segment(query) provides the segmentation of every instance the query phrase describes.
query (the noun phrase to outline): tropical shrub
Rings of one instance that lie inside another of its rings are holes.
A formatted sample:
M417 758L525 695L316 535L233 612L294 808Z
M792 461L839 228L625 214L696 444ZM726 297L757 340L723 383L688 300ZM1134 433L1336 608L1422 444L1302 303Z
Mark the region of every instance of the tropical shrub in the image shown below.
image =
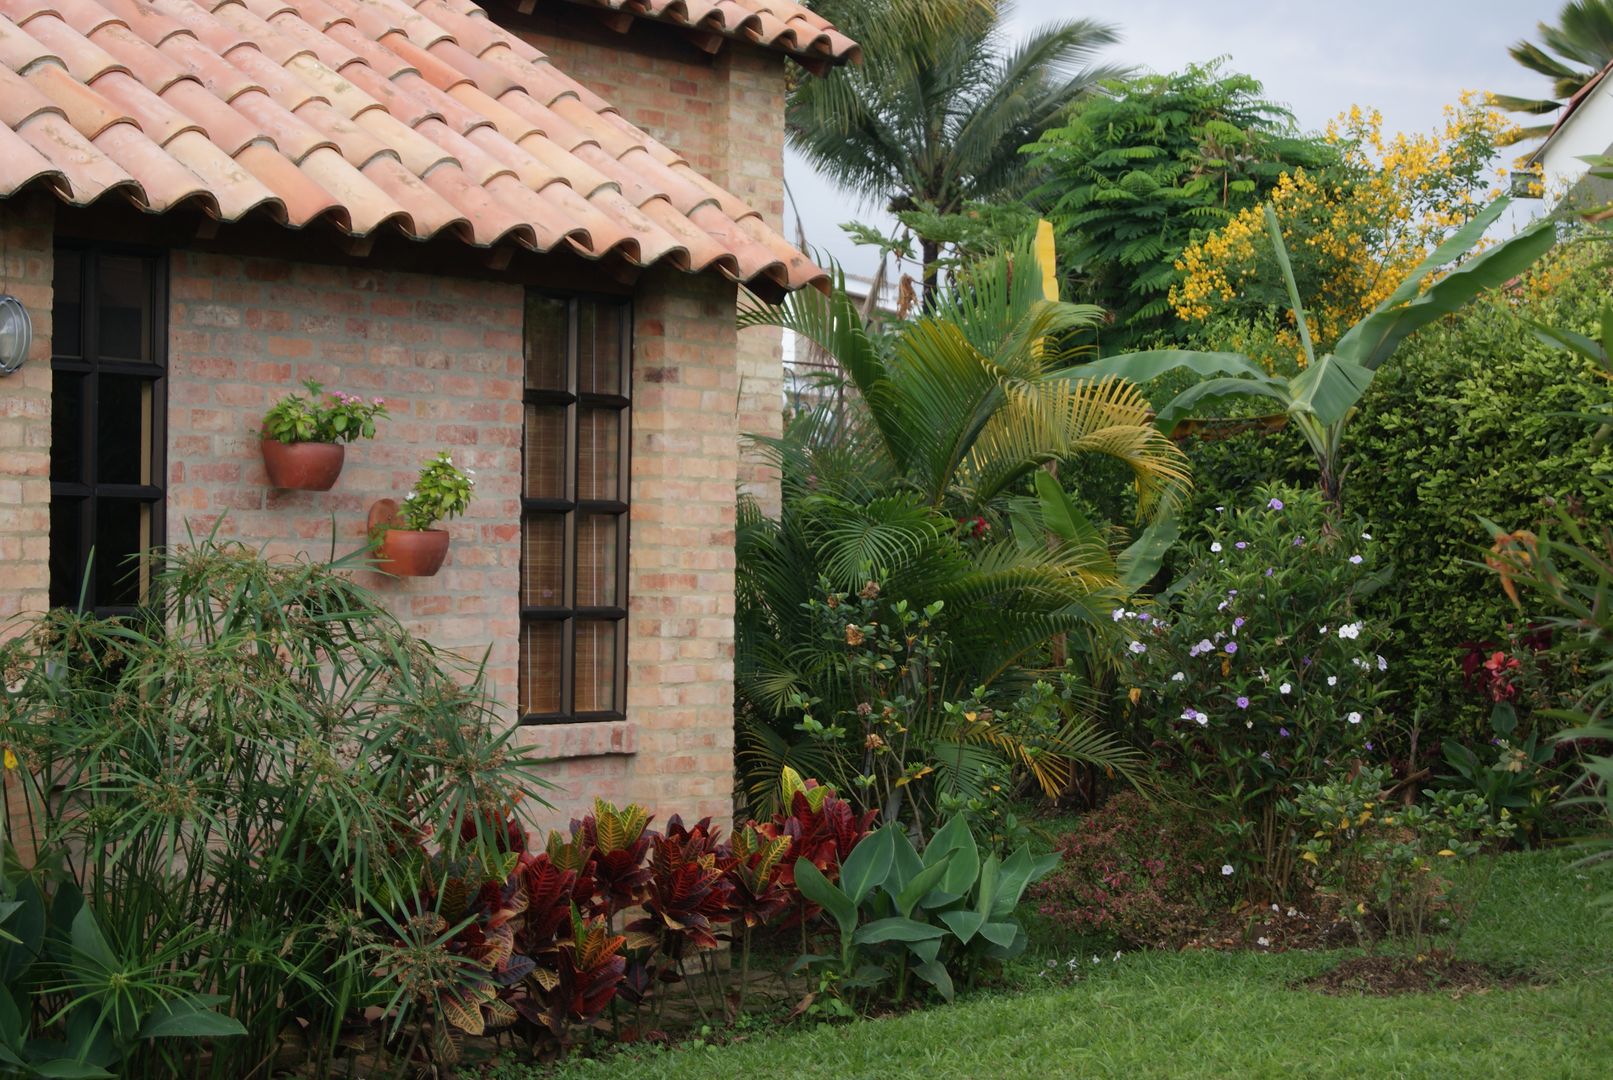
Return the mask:
M1358 597L1379 583L1381 556L1370 532L1335 519L1318 492L1264 486L1253 494L1253 507L1229 509L1188 552L1180 577L1154 609L1115 613L1137 636L1130 646L1131 718L1152 740L1163 767L1209 800L1233 870L1243 872L1250 888L1287 895L1291 875L1292 824L1282 812L1282 800L1299 785L1314 782L1367 748L1381 717L1381 678L1390 665L1382 628L1359 613Z
M1329 343L1314 339L1282 226L1271 202L1260 207L1265 234L1293 318L1302 355L1298 375L1274 375L1243 353L1156 350L1111 357L1083 367L1081 378L1100 381L1119 375L1143 385L1169 372L1190 372L1201 379L1157 410L1160 429L1189 436L1196 425L1183 423L1203 401L1260 398L1267 407L1266 426L1289 425L1297 429L1314 455L1321 487L1335 503L1342 497L1344 435L1377 371L1393 356L1408 335L1460 309L1481 292L1506 283L1531 266L1555 243L1556 233L1550 220L1538 220L1504 241L1474 255L1486 231L1511 204L1504 196L1472 216L1410 270L1370 311Z
M1294 168L1272 184L1268 196L1289 251L1310 334L1318 350L1331 352L1346 330L1379 306L1430 252L1500 193L1494 166L1499 146L1514 126L1469 92L1458 105L1446 107L1443 131L1433 134L1383 136L1381 114L1355 107L1328 125L1325 143L1337 156L1329 168ZM1175 262L1179 277L1169 296L1178 319L1191 325L1222 314L1249 321L1289 307L1282 270L1268 241L1262 208L1251 203L1220 227L1187 246ZM1297 324L1284 323L1276 343L1280 352L1255 357L1273 371L1283 364L1308 362Z
M810 600L806 606L828 653L840 655L836 673L850 697L833 703L797 694L790 704L802 715L798 726L822 754L816 764L864 810L877 810L886 822L909 819L911 833L920 839L962 811L988 836L1005 822L1017 772L1031 777L1044 795L1057 795L1068 785L1073 762L1096 763L1130 777L1141 766L1141 757L1089 727L1083 683L1066 672L1061 690L1040 679L1011 699L979 687L959 700L948 700L947 668L957 662L938 602L915 611L905 600L887 601L877 581L868 581L857 594L829 594L827 601Z
M41 877L46 902L70 921L77 898L61 885L75 882L106 950L94 949L104 980L153 986L164 1001L200 1003L244 1024L247 1033L202 1046L164 1039L126 1042L125 1067L131 1075L244 1076L261 1068L288 1027L304 1030L316 1069L327 1066L365 1007L393 1005L393 1013L368 1027L390 1042L418 1013L416 1001L392 997L391 977L377 972L371 945L394 923L418 914L404 908L431 850L448 859L495 854L461 838L462 823L482 806L535 798L546 787L537 759L510 742L512 729L496 717L479 668L416 639L334 566L301 561L268 561L241 545L210 540L168 551L151 584L150 605L133 616L108 619L61 608L40 616L0 646L5 698L0 720L8 802L7 839L42 871L62 867L64 877ZM64 997L50 992L19 1001L20 1027L49 1040ZM157 1016L159 1001L150 996L116 1020L119 1041L141 1030L133 1015ZM447 933L415 922L413 937Z
M1558 743L1572 747L1584 763L1566 803L1592 814L1598 825L1583 845L1587 853L1582 864L1604 867L1613 862L1613 840L1606 829L1613 823L1613 727L1607 710L1613 701L1613 659L1608 598L1613 589L1613 526L1586 514L1582 503L1558 503L1536 533L1525 530L1509 532L1492 522L1485 522L1496 539L1490 566L1498 572L1507 595L1517 600L1524 592L1546 609L1541 628L1554 636L1556 652L1582 680L1572 707L1547 713L1548 717L1574 725L1557 736ZM1599 328L1588 336L1565 326L1537 326L1543 337L1594 366L1596 376L1613 375L1613 303L1603 302ZM1592 407L1571 416L1590 430L1590 448L1601 448L1613 431L1613 409L1604 395ZM1605 497L1613 486L1602 474L1582 478ZM1598 233L1596 239L1604 243L1607 235Z
M1015 913L1026 889L1056 867L1059 855L1033 856L1025 845L1003 860L992 854L982 860L969 825L957 816L935 833L920 856L900 824L890 823L864 837L841 865L838 884L830 881L808 860L799 860L794 871L803 896L821 906L838 929L838 953L802 957L802 966L824 969L828 977L822 985L854 1008L884 998L899 1002L907 999L910 973L951 1001L957 981L971 981L985 966L1010 960L1024 951L1028 938Z
M1311 882L1340 900L1340 908L1365 940L1368 925L1380 925L1391 935L1409 938L1417 951L1422 951L1435 927L1434 916L1444 911L1442 926L1451 923L1456 913L1448 902L1452 886L1443 870L1472 858L1510 836L1515 828L1506 811L1493 817L1477 793L1425 789L1422 801L1404 805L1389 801L1387 770L1369 767L1297 789L1292 814L1309 836L1297 848Z
M1288 171L1328 167L1338 152L1322 140L1301 135L1289 111L1263 97L1263 85L1248 75L1224 72L1219 61L1166 75L1146 75L1105 83L1105 92L1078 103L1067 125L1048 131L1026 150L1047 179L1036 194L1050 202L1049 216L1065 237L1070 257L1066 264L1078 270L1072 294L1114 313L1115 326L1102 332L1106 343L1119 344L1156 332L1174 334L1168 295L1181 276L1180 255L1190 243L1257 203Z
M1034 537L1012 523L1039 469L1102 455L1130 470L1144 524L1167 515L1186 483L1179 450L1153 426L1139 391L1116 380L1074 383L1061 378L1074 356L1056 345L1067 330L1092 324L1096 309L1047 301L1029 245L970 269L969 284L939 299L932 312L879 334L868 330L842 288L828 298L795 294L783 308L752 309L742 322L787 326L839 362L854 390L840 410L825 408L797 419L780 439L762 441L781 470L782 511L775 521L743 502L739 513L736 678L743 785L753 798L770 799L781 764L832 779L851 795L851 775L835 766L862 757L865 748L837 718L871 702L847 650L863 647L845 636L851 617L835 626L827 614L875 580L882 609L904 603L910 618L929 618L948 640L945 663L925 662L926 693L906 690L927 725L945 726L937 713L943 703L965 703L978 689L1047 662L1050 643L1062 638L1070 655L1109 656L1114 642L1106 614L1128 589L1114 550L1123 539L1074 529L1049 539L1041 516ZM828 755L820 731L801 731L805 701L824 729L840 727L842 745ZM1072 742L1047 753L1069 757L1091 743Z
M1178 948L1202 925L1207 914L1229 902L1227 878L1221 874L1226 843L1201 812L1163 801L1151 802L1137 792L1119 792L1102 807L1083 815L1071 830L1057 838L1054 849L1063 857L1058 868L1029 892L1040 913L1059 926L1077 934L1111 938L1129 947Z
M1357 491L1344 487L1345 511L1363 517L1397 571L1392 581L1363 601L1363 612L1388 624L1397 644L1396 663L1388 674L1389 711L1419 728L1414 769L1436 764L1444 737L1477 746L1489 742L1492 698L1465 670L1501 651L1521 663L1518 729L1523 739L1543 726L1533 718L1539 709L1561 708L1578 694L1579 681L1567 656L1551 649L1551 635L1534 629L1534 611L1516 608L1482 558L1492 541L1478 517L1529 529L1546 498L1597 521L1613 517L1613 495L1599 479L1613 474L1613 459L1591 443L1577 414L1605 407L1610 395L1593 362L1541 340L1530 324L1552 325L1583 334L1595 328L1610 279L1586 248L1571 246L1549 255L1513 289L1485 294L1460 313L1422 329L1379 371L1360 404L1343 457L1347 475L1371 475L1371 484ZM1299 434L1287 427L1274 433L1253 430L1216 441L1194 439L1187 444L1197 483L1183 518L1195 528L1259 482L1307 483L1315 472ZM1392 736L1397 757L1412 751L1408 730Z
M0 844L0 1067L9 1075L56 1077L110 1077L160 1057L195 1062L208 1042L246 1034L239 1021L213 1010L225 998L198 991L197 972L179 962L184 954L205 945L214 931L198 926L153 950L147 943L108 940L75 882L55 872L16 873L11 850ZM148 1044L172 1040L165 1054ZM54 1015L35 1007L40 1001L50 1001Z

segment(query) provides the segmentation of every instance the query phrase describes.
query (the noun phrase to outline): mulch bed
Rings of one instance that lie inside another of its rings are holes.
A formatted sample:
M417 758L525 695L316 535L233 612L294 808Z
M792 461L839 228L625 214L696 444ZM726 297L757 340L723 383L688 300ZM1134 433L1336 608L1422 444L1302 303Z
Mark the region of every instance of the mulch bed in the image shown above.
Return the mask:
M1356 995L1389 996L1412 993L1447 993L1457 996L1527 985L1532 981L1525 975L1499 971L1477 962L1458 959L1448 954L1436 952L1419 956L1391 955L1374 955L1352 958L1318 975L1295 985L1335 996Z
M1322 950L1358 944L1359 938L1351 923L1339 915L1337 900L1330 897L1310 895L1288 905L1246 903L1233 910L1224 912L1212 922L1199 928L1181 947L1222 951L1245 950L1267 952L1290 950Z

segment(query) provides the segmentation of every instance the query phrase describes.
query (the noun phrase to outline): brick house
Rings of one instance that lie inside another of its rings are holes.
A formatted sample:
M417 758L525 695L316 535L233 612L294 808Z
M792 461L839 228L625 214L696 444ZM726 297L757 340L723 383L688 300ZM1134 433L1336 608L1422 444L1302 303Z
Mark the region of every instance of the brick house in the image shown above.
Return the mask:
M454 523L448 565L430 580L361 576L408 625L439 644L489 655L493 684L525 739L553 758L562 819L597 795L695 815L732 813L733 518L736 482L766 496L767 476L739 456L739 432L777 430L781 372L778 336L734 330L739 285L770 297L823 279L781 236L783 100L789 58L816 73L855 56L857 46L788 0L491 0L487 10L459 0L0 0L0 289L28 308L35 336L28 364L0 382L0 620L87 595L103 609L137 601L139 580L84 568L91 544L99 566L210 527L277 554L358 549L372 500L406 491L422 460L441 447L478 472L478 500ZM338 486L326 494L269 488L255 432L265 407L307 377L387 401L393 414L375 441L354 444Z

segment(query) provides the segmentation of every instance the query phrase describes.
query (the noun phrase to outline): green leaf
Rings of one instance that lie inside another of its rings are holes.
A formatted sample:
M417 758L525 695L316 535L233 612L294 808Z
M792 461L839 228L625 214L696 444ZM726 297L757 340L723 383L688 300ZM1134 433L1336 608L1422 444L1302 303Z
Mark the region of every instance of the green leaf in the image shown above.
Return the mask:
M893 941L916 942L941 938L946 933L942 928L903 917L892 917L874 921L859 928L852 938L855 944L876 944Z
M952 1002L955 992L953 982L945 966L936 959L915 966L912 970L917 976L934 987L946 1001Z
M904 829L898 829L893 837L893 859L891 871L882 885L885 890L896 900L910 881L923 871L924 867L921 859Z
M1009 916L1018 905L1025 889L1029 883L1034 864L1028 848L1021 845L1001 866L989 916L1000 919Z
M164 1002L154 1010L141 1027L137 1037L143 1039L173 1037L196 1038L215 1038L246 1034L246 1029L238 1020L212 1010L196 1000L180 998Z
M860 905L864 899L888 877L894 861L893 829L900 829L899 825L889 824L864 837L853 849L840 868L840 887L854 905Z
M5 926L7 932L17 939L14 943L0 944L0 986L16 986L27 972L43 948L46 911L44 900L35 882L30 878L24 878L16 884L16 901L22 905L7 920Z
M909 943L909 951L922 963L928 963L936 960L942 946L942 939L937 938Z
M1171 371L1185 369L1202 377L1218 375L1242 376L1257 379L1269 378L1268 372L1244 354L1228 352L1205 352L1188 350L1162 349L1115 355L1075 367L1052 372L1042 378L1046 380L1074 379L1095 381L1110 376L1122 377L1139 384L1145 384Z
M1292 398L1287 382L1262 374L1260 378L1212 378L1188 387L1158 411L1156 423L1161 431L1168 433L1202 401L1231 397L1258 396L1269 398L1282 404L1285 410L1291 406Z
M0 1047L19 1044L23 1036L22 1017L9 987L0 987Z
M1364 394L1373 377L1373 371L1335 354L1327 354L1289 381L1290 400L1289 413L1307 413L1315 416L1319 423L1325 426L1342 422Z
M997 893L1001 862L994 853L986 859L981 868L979 875L975 905L975 909L984 919L992 913Z
M1266 228L1289 296L1292 311L1308 366L1315 364L1315 351L1288 252L1282 236L1281 228L1272 203L1268 201L1263 206Z
M1502 197L1447 239L1370 315L1350 328L1335 345L1334 353L1371 371L1388 359L1406 336L1443 316L1458 310L1478 293L1503 284L1524 271L1556 243L1555 222L1548 218L1535 222L1512 237L1473 257L1419 294L1422 281L1436 269L1455 261L1469 251L1510 201Z
M948 851L956 852L948 871L942 878L941 889L957 896L967 895L974 886L980 870L979 850L965 818L961 814L955 816L933 835L923 854L925 865L929 866L941 861Z
M1133 591L1141 588L1157 574L1166 556L1181 534L1181 522L1177 506L1171 505L1150 525L1142 531L1130 545L1119 554L1116 563L1120 583L1127 589Z
M68 1058L64 1058L47 1062L30 1064L30 1068L34 1075L55 1080L100 1080L114 1076L114 1074L91 1064L79 1062Z
M905 917L910 917L914 909L923 898L929 894L945 876L956 852L949 850L941 860L932 865L922 868L902 889L895 898L898 911Z
M986 916L977 910L961 909L939 913L939 917L963 944L968 944L979 930L985 921Z
M1005 948L1011 947L1015 938L1020 930L1018 924L1011 921L986 921L979 929L980 936L998 947Z
M795 879L798 889L808 900L824 909L838 924L843 938L849 939L856 929L857 919L857 905L843 892L829 881L809 859L799 858L795 866Z
M80 908L72 920L70 942L75 953L97 965L103 970L110 971L118 967L117 960L101 932L92 912L87 906Z

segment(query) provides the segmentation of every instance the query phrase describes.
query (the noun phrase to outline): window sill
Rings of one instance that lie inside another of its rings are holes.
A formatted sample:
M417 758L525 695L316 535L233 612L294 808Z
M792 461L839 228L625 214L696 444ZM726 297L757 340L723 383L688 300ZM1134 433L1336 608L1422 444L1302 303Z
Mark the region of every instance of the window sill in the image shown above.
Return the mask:
M541 724L525 725L518 729L515 741L522 747L535 749L546 760L558 760L635 754L637 750L636 724L625 720L564 724Z

